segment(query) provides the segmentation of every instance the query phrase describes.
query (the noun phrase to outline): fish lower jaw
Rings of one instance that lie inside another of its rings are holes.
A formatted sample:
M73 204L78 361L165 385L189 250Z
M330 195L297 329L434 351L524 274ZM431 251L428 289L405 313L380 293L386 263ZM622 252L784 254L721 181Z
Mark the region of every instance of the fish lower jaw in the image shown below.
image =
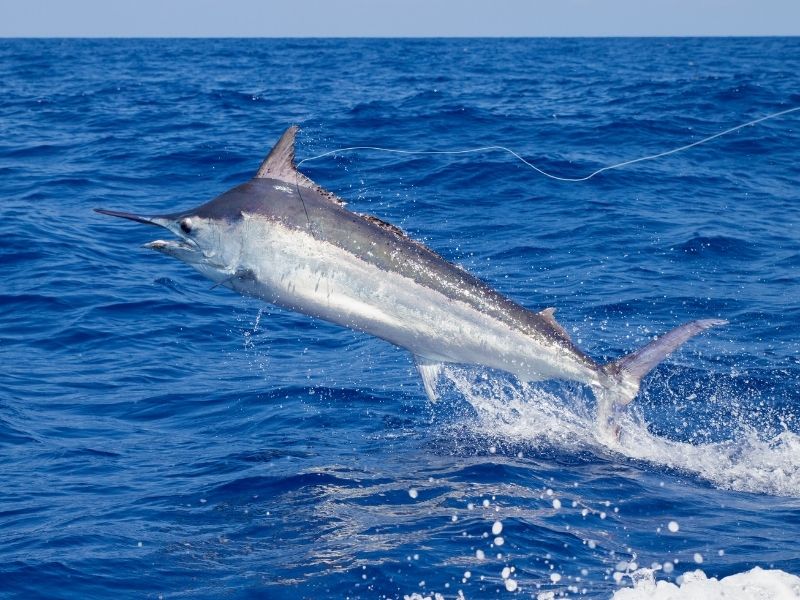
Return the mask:
M196 251L196 247L185 242L172 240L169 241L165 240L154 240L143 245L142 247L159 251L163 251L174 248L179 248L179 249Z
M187 242L182 240L155 240L143 245L144 248L151 249L176 258L190 264L202 263L205 259L203 254L196 245Z

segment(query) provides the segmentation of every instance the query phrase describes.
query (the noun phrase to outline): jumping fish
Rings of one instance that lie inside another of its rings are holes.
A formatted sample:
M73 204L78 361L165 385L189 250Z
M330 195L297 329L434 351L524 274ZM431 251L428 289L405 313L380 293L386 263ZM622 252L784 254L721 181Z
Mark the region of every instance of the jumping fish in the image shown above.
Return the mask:
M550 308L535 312L524 308L404 233L401 229L376 217L347 210L343 201L298 171L294 160L297 126L288 128L252 178L199 207L166 215L146 216L99 208L98 212L168 229L178 239L153 241L144 246L179 259L218 284L278 306L376 336L412 353L427 395L433 402L444 363L480 365L508 372L525 382L548 379L573 380L589 386L597 397L597 417L601 432L615 432L614 413L636 397L642 378L675 349L701 331L727 322L719 319L694 320L679 326L633 353L606 364L597 363L575 345Z

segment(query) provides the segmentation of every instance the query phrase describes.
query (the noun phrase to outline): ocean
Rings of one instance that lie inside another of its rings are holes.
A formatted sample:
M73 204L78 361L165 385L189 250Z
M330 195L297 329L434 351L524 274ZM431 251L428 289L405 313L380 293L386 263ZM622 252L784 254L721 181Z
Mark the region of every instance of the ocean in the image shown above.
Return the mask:
M353 145L424 151L504 145L548 173L574 179L615 163L667 151L754 119L800 105L800 38L665 39L418 39L0 40L0 598L512 598L650 598L670 583L679 594L701 578L781 578L799 598L800 511L800 112L774 118L678 153L602 173L583 183L546 178L503 151L432 155L354 149L303 163L302 172L348 201L348 208L384 218L530 309L554 308L575 342L599 362L612 361L684 321L712 317L730 321L688 343L650 374L623 421L620 441L609 446L596 435L593 394L582 386L555 381L523 384L502 373L459 364L448 367L441 401L428 402L409 354L374 338L238 296L176 261L140 247L159 232L92 212L94 206L153 215L197 206L250 177L287 125L299 124L298 160Z

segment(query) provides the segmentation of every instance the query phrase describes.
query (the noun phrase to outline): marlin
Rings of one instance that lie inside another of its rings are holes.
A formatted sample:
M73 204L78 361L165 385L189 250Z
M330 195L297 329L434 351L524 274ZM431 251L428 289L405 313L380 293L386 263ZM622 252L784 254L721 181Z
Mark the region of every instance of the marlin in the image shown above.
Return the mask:
M401 229L375 217L347 210L343 201L298 171L295 164L296 125L287 129L252 178L197 208L163 215L145 216L112 210L94 209L100 213L160 227L172 232L177 239L152 241L144 246L179 259L219 285L287 309L372 335L412 352L427 397L434 402L443 365L450 363L477 365L508 372L523 382L551 379L572 380L589 386L596 396L599 431L615 432L614 415L636 397L643 377L673 351L699 332L727 322L719 319L696 320L680 325L632 354L601 365L575 346L566 330L554 319L554 307L532 312L406 235Z

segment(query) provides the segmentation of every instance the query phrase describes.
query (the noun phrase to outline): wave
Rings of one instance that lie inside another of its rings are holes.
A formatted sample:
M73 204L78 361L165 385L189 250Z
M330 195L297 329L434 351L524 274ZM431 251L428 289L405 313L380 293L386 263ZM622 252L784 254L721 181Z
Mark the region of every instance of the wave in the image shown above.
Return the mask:
M707 254L724 257L729 259L750 260L758 258L761 253L755 244L744 240L729 236L707 236L697 235L674 247L688 256L698 256L702 254Z

